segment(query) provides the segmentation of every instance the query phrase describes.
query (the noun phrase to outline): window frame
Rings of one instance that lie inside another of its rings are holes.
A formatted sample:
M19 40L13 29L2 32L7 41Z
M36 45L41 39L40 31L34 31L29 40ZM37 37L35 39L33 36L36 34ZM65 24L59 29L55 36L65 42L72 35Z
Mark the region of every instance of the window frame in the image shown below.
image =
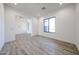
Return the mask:
M47 33L55 33L56 31L56 17L54 16L52 17L50 17L43 20L43 31ZM50 18L55 18L55 32L50 32L49 29L49 19L52 19ZM48 31L45 31L45 20L48 20Z

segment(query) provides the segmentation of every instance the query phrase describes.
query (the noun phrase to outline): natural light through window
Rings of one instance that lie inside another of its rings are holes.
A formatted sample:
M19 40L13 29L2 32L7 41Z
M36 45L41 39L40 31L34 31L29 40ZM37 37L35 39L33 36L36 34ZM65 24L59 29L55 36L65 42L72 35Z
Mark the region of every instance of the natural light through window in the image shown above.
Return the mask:
M54 17L50 17L52 18L48 18L44 20L44 32L55 32L55 19L57 18Z

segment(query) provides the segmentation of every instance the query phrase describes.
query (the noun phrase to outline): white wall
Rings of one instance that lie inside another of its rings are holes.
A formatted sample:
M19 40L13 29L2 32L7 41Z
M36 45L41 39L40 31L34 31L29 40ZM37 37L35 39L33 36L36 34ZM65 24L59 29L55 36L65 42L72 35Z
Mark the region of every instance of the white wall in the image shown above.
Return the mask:
M78 47L79 49L79 4L77 4L76 7L76 19L75 17L76 21L76 32L75 30L76 34L76 44Z
M5 32L6 36L6 40L5 41L7 42L15 40L15 36L16 34L27 33L28 31L28 25L27 18L19 12L14 9L11 7L5 6L5 13L6 23L5 21L6 25L6 34ZM29 33L30 33L30 32L29 31Z
M39 29L38 22L39 24L38 20L40 20L36 18L38 17L32 19L32 36L37 35L38 35L38 30Z
M63 41L74 43L75 41L75 23L74 25L75 21L74 23L75 19L74 21L75 17L75 6L71 5L73 6L67 6L63 8L61 8L53 13L49 16L48 17L52 16L56 16L56 32L54 33L47 33L43 32L43 19L46 19L43 17L42 16L39 20L39 35L41 35L53 38Z
M5 40L4 30L5 32L4 27L4 8L3 4L0 3L0 51L3 46L5 41L4 38Z

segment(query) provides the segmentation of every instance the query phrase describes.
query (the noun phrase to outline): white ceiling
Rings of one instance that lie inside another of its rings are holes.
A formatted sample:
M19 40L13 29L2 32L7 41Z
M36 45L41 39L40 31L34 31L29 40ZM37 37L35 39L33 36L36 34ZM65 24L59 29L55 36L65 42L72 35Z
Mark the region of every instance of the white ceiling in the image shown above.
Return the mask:
M19 3L15 5L14 3L7 3L4 5L10 6L15 9L28 16L33 16L31 17L40 16L45 16L55 11L56 10L57 10L66 6L72 5L76 5L73 3L74 4L70 3L65 3L61 5L58 3ZM44 10L40 9L43 7L45 6L47 8Z

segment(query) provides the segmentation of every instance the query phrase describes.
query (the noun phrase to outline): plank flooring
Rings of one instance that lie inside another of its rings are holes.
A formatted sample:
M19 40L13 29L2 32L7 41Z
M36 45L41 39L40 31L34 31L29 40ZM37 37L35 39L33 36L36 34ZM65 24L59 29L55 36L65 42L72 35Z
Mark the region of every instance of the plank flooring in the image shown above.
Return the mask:
M2 50L0 51L6 53L6 55L78 55L79 53L79 52L74 44L69 43L60 41L53 39L41 36L32 36L29 34L20 34L16 35L16 40L11 42L5 43L5 44Z

